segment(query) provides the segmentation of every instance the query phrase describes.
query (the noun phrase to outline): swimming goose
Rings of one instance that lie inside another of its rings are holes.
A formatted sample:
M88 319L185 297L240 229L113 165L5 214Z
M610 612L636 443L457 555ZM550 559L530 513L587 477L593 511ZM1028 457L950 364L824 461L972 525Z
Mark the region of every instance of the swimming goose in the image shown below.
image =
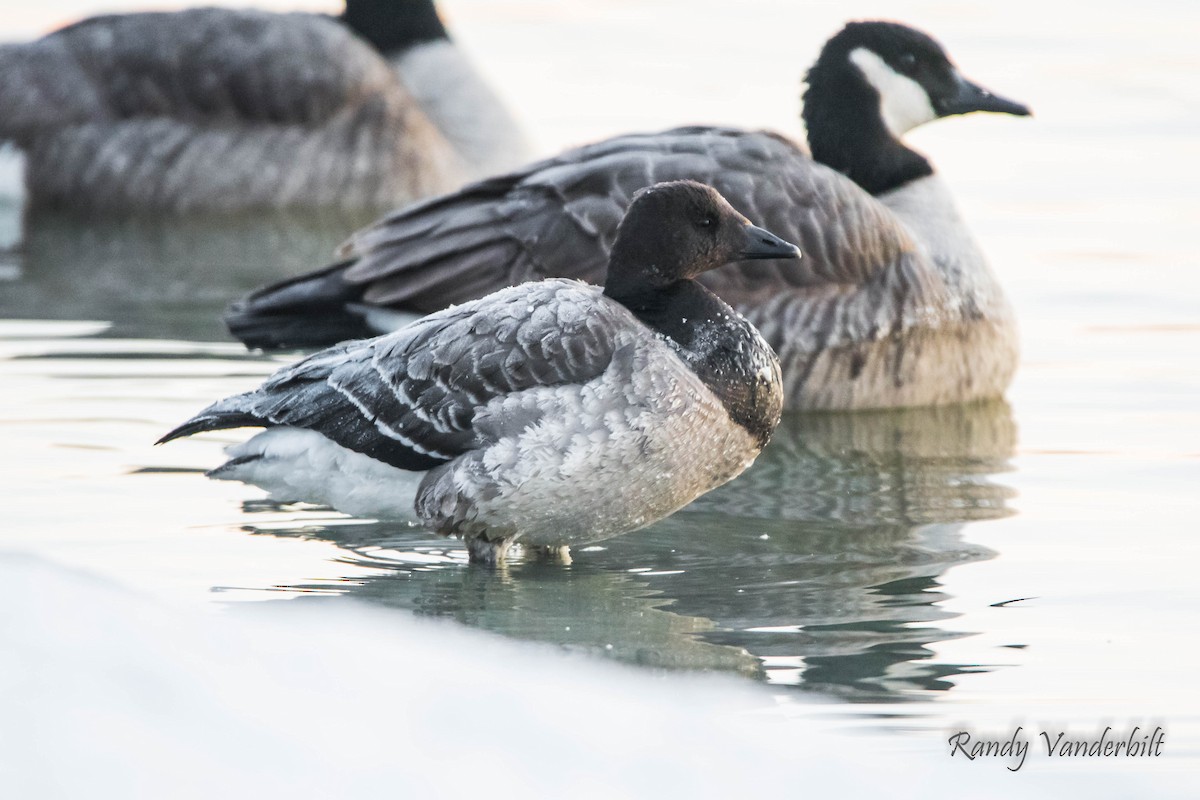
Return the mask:
M580 148L395 212L354 236L329 268L257 291L233 306L226 320L232 332L252 347L309 346L367 331L387 318L369 310L385 308L427 312L542 275L594 279L601 274L622 210L636 189L655 181L692 178L714 186L737 207L800 246L807 256L802 262L755 262L707 273L701 280L754 323L781 357L788 407L802 409L848 409L949 403L1003 394L1016 367L1015 320L1005 297L928 160L901 142L906 130L937 118L980 111L1027 115L1026 107L993 95L963 77L936 41L912 28L889 22L854 22L829 39L808 75L803 112L812 153L775 133L693 126L654 134L623 136Z
M229 451L233 458L209 475L257 484L281 498L322 502L352 514L390 518L412 515L404 471L423 473L415 494L415 513L433 531L464 536L472 561L500 561L513 541L550 549L601 539L646 526L742 472L757 457L780 419L782 396L778 360L752 326L692 278L736 259L798 258L798 249L750 223L710 187L687 181L657 185L637 193L616 234L603 289L564 278L527 283L433 314L391 335L337 345L276 373L255 391L221 400L163 437L162 442L203 431L250 426L268 429Z
M523 163L530 155L511 118L448 38L430 0L347 0L344 17L213 8L92 17L29 43L0 45L0 142L14 142L26 155L26 192L31 209L63 209L88 214L227 212L243 209L321 208L378 210L457 187L467 180Z

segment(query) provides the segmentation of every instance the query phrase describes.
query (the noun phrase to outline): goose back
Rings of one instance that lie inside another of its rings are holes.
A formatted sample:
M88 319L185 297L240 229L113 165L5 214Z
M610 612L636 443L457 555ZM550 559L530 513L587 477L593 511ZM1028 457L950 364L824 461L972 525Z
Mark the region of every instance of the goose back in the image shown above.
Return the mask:
M474 298L501 286L557 275L600 281L619 220L634 191L657 181L689 177L713 185L736 207L802 248L803 260L742 261L697 278L748 318L780 356L789 408L859 408L948 402L1001 393L1015 370L1016 348L1011 313L995 280L972 243L964 258L958 237L922 241L930 231L919 224L922 214L942 215L948 232L957 217L947 195L927 192L918 199L904 192L876 199L840 173L812 160L801 146L772 133L691 126L654 134L624 136L590 145L398 211L356 234L339 253L345 265L321 275L363 303L426 312ZM306 297L304 277L255 294L234 311L247 318L286 311L286 305ZM986 302L964 301L964 279L974 281L968 296L986 297Z
M800 247L805 256L802 260L746 261L699 278L734 305L763 287L862 283L916 249L907 232L895 223L889 211L843 176L811 159L801 146L777 134L723 128L687 127L656 133L624 136L572 150L517 171L473 184L451 194L403 208L353 236L338 254L351 264L344 279L364 287L364 301L425 312L468 299L500 286L554 275L601 281L618 224L635 191L659 181L690 179L713 186L739 210Z
M274 14L262 11L204 8L168 13L146 13L90 18L33 42L0 48L0 103L7 111L0 125L0 136L29 150L28 188L31 206L129 208L175 211L222 211L248 207L321 206L338 200L343 206L374 208L407 201L457 185L465 175L464 164L377 51L336 20L311 14Z

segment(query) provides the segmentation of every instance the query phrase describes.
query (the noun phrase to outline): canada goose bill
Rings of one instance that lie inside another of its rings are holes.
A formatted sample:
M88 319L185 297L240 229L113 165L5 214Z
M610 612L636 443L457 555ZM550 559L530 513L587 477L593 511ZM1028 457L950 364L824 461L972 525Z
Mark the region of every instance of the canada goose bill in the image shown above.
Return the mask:
M1018 116L1032 116L1032 111L1025 105L1002 97L967 79L956 71L957 92L950 98L934 103L935 110L943 117L978 112L986 112L1008 114Z

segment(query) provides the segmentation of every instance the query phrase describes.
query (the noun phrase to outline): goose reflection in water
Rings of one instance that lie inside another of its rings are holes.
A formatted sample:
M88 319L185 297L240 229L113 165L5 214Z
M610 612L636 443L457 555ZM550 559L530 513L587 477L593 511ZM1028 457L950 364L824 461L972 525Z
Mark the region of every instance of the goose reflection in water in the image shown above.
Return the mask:
M346 561L381 570L376 576L332 585L300 587L315 602L334 592L521 638L542 641L659 667L729 671L860 701L926 700L953 686L952 675L988 667L935 663L930 645L962 635L946 625L954 615L941 608L940 578L950 567L990 558L994 552L963 540L964 524L1007 516L1012 491L992 479L1009 468L1017 432L1007 403L989 403L872 413L786 416L769 447L745 475L654 526L583 550L570 565L517 560L498 573L467 568L457 545L412 528L328 517L318 522L309 511L282 520L276 506L257 504L265 519L250 532L331 540L347 552Z
M111 335L135 338L158 338L229 342L221 317L230 299L262 283L295 274L320 259L327 260L350 232L370 214L322 212L244 215L234 219L202 216L186 219L135 218L84 223L72 216L46 212L25 215L20 244L0 253L0 318L112 321Z

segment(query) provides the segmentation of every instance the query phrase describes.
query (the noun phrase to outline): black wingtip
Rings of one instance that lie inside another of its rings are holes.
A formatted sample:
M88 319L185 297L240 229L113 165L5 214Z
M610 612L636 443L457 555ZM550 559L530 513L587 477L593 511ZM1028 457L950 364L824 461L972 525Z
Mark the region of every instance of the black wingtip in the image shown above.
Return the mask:
M173 440L187 436L199 432L204 429L197 425L197 420L189 420L189 421L173 429L154 442L154 446L162 445Z
M214 430L220 430L243 427L255 427L265 425L263 420L250 414L238 413L216 412L218 413L204 413L187 421L170 431L155 442L155 446L198 433Z

